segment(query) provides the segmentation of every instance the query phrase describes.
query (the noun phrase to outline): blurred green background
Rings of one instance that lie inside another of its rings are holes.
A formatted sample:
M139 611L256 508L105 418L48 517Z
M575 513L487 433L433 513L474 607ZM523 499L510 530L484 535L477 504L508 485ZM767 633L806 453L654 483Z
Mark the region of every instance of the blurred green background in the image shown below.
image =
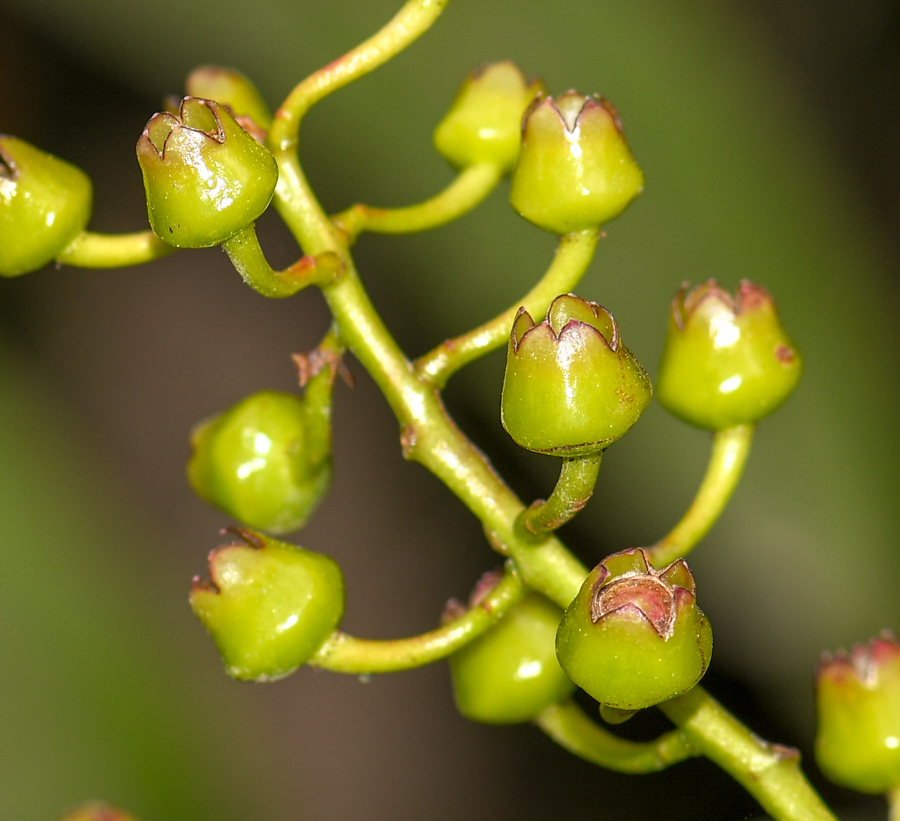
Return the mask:
M883 813L882 805L821 784L812 761L812 674L818 654L900 625L900 567L897 286L900 212L900 8L891 0L730 0L723 2L454 0L435 28L400 58L315 108L304 125L302 158L327 207L404 204L427 197L452 178L429 138L464 74L479 61L511 58L559 92L571 87L603 93L615 103L648 181L644 194L609 230L580 292L614 312L629 347L654 374L670 299L681 281L757 279L771 289L808 365L800 388L784 409L761 425L747 474L731 507L690 561L717 641L708 687L761 735L803 748L809 772L842 813ZM454 714L444 666L362 682L308 670L268 687L231 683L186 603L188 586L229 521L190 495L183 471L190 425L253 391L294 385L289 353L313 347L328 321L317 295L271 303L245 289L220 252L211 249L120 272L52 270L0 283L0 820L52 819L78 801L99 796L127 807L144 821L245 821L252 819L658 818L720 821L755 816L755 804L705 761L642 779L611 775L569 757L529 727L502 729L469 725ZM82 166L96 180L96 230L133 231L147 224L133 146L146 120L200 62L233 65L251 76L274 105L301 77L354 45L393 15L399 0L216 1L0 0L0 131L14 133ZM335 490L297 541L338 558L348 578L347 630L376 638L429 630L449 596L464 596L479 573L496 563L474 521L424 469L401 461L395 422L357 364L357 389L337 391ZM505 183L482 208L451 226L418 238L362 238L357 259L375 301L406 350L415 355L506 307L541 274L555 243L508 209ZM709 437L679 425L654 405L633 432L608 453L594 501L565 534L585 561L661 536L688 503L705 465ZM516 452L498 425L503 358L498 353L458 376L446 399L471 434L526 498L549 492L554 461ZM259 229L276 265L295 252L278 221L266 217ZM646 735L666 726L657 716L641 716L627 732Z

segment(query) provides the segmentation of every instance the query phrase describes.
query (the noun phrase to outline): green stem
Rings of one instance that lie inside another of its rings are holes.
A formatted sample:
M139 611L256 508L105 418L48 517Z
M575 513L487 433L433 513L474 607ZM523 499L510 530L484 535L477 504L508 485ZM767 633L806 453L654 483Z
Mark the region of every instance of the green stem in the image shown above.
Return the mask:
M234 267L249 286L262 295L272 298L282 298L290 296L310 285L322 286L332 281L339 275L341 266L339 257L335 253L325 252L316 257L305 256L283 271L276 271L271 268L259 243L254 226L250 225L233 235L222 244Z
M484 457L458 429L447 414L435 389L418 378L372 306L350 262L341 279L323 289L323 293L349 347L371 375L388 401L401 424L405 457L421 463L446 484L508 551L524 581L564 607L572 601L587 573L587 569L555 538L549 537L537 544L517 532L514 523L525 507L501 480Z
M754 430L754 425L739 425L716 433L706 473L691 506L670 533L647 550L652 564L658 568L664 567L687 554L707 533L720 516L741 477L751 447Z
M650 742L633 742L618 737L590 719L577 704L570 700L566 700L543 710L535 720L538 726L559 745L576 755L599 766L622 773L641 774L659 771L699 754L681 730L671 731Z
M690 744L737 780L776 821L837 821L804 777L799 766L799 754L795 751L767 743L753 734L698 685L685 695L659 705L660 709L682 730Z
M296 86L276 113L269 137L269 144L282 151L296 148L300 122L312 106L330 94L383 64L406 48L435 23L449 0L408 0L392 20L374 35L341 57L311 75Z
M332 459L332 397L334 380L341 366L342 357L346 349L338 328L334 323L319 345L308 355L295 354L294 359L300 373L300 381L304 389L303 407L306 420L306 435L303 445L310 474L317 475Z
M151 230L126 234L103 234L84 231L59 255L56 262L75 267L101 269L128 267L144 263L167 256L176 249L161 241Z
M331 671L356 674L385 673L421 667L448 656L480 635L502 618L512 607L523 599L528 591L512 569L508 569L498 585L477 605L458 618L437 629L421 635L403 639L384 641L362 640L337 631L331 636L308 663Z
M900 821L900 786L899 786L888 792L887 797L889 809L888 821Z
M530 535L543 535L557 529L569 521L584 508L591 497L596 484L602 457L602 450L597 453L581 457L567 458L563 460L559 479L551 496L545 501L535 502L520 515L518 524Z
M572 291L583 276L593 256L600 234L596 228L561 236L552 264L537 285L519 301L488 322L472 331L454 339L448 340L416 361L416 372L441 389L453 374L465 365L506 344L518 309L523 305L533 317L542 316L553 299L560 294Z
M502 169L494 163L479 163L465 168L443 191L428 200L408 207L392 209L376 208L359 203L331 217L346 237L348 244L353 244L360 233L366 231L385 234L405 234L419 232L439 227L456 219L476 207L496 186L503 175Z

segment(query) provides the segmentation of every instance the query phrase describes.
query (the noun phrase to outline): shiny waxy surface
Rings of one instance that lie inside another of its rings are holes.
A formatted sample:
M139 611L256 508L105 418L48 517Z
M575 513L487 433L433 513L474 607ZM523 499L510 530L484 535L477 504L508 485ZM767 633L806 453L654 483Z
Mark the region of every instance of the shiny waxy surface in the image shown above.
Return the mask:
M521 137L521 123L524 112L536 95L545 89L540 81L527 82L519 68L509 60L485 66L471 73L461 87L450 110L438 126L434 135L435 148L453 165L461 168L480 162L489 162L500 166L505 173L511 170L518 156Z
M227 545L212 552L209 561L211 585L195 578L190 597L191 607L210 633L222 656L228 675L241 680L273 680L287 675L307 660L337 627L343 614L344 602L343 578L339 566L331 558L289 544L248 532L246 544Z
M10 277L36 270L51 262L83 231L90 218L92 206L92 186L89 178L80 169L17 138L0 135L0 276Z
M216 102L187 97L182 103L178 117L168 113L156 114L148 123L137 145L137 154L143 175L150 222L154 232L165 242L176 247L206 247L218 244L249 225L265 211L273 195L278 176L277 166L270 152L245 131L228 111Z
M815 747L817 763L828 778L838 784L866 793L884 793L900 786L900 644L892 635L873 639L867 646L857 645L849 655L842 653L822 660L817 675L817 703L818 723Z
M518 163L513 173L510 200L514 208L525 218L546 230L561 234L600 226L622 213L643 188L643 173L633 158L622 133L618 114L607 100L568 92L555 99L548 97L535 102L526 114Z
M242 523L276 533L297 529L304 524L328 488L331 476L331 460L328 454L316 453L310 443L307 412L303 400L291 394L263 391L252 395L222 414L198 426L192 435L193 453L188 464L188 479L197 495L229 513Z
M609 556L589 574L577 596L566 610L559 627L556 640L557 654L563 669L571 679L601 704L624 710L643 709L673 698L691 689L703 676L711 659L712 635L708 621L696 605L693 579L685 563L680 560L659 573L650 566L643 551L634 549Z
M456 705L460 712L471 720L495 724L519 723L529 721L544 708L568 696L576 687L559 667L553 642L563 610L534 592L512 609L502 621L451 657L450 662Z
M536 326L528 313L521 310L514 324L509 345L501 404L501 419L505 429L519 445L531 450L567 456L583 455L604 448L622 436L635 423L651 399L652 389L646 373L630 352L621 344L615 320L604 308L571 295L563 295L554 300L548 310L548 319Z
M735 425L753 423L777 409L794 390L802 372L802 356L779 322L773 299L763 288L747 281L742 282L734 299L712 280L688 292L683 287L674 299L656 387L657 398L668 411L691 424L713 430L723 430Z

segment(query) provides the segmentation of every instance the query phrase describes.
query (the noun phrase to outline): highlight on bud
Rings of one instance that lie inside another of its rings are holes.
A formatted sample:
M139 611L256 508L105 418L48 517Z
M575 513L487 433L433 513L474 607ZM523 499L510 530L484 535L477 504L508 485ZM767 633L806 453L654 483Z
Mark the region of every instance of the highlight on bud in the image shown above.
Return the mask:
M818 724L815 745L815 755L822 772L833 782L864 793L886 793L900 786L900 642L888 631L864 645L856 645L849 654L841 651L823 656L816 675L817 707Z
M434 134L434 144L439 153L455 167L463 168L476 163L491 162L507 173L512 169L518 156L521 139L521 126L523 114L535 97L547 89L539 78L528 82L520 70L511 60L480 66L468 76L462 85L450 109L438 126Z
M233 69L210 65L198 67L186 79L187 96L215 101L228 107L238 123L261 143L272 122L272 114L256 87L245 75Z
M0 134L0 276L11 277L37 270L55 259L86 227L92 211L92 184L87 175L78 168L15 137Z
M492 724L512 724L530 721L545 708L569 696L576 687L559 666L555 651L555 636L563 611L540 594L533 592L512 608L502 620L451 656L449 662L456 706L460 713L470 720ZM468 607L476 607L499 580L501 574L486 574L473 593Z
M309 659L338 626L343 615L345 596L342 572L336 562L329 557L246 530L235 530L244 543L224 545L211 552L209 558L210 582L194 577L190 596L190 606L209 632L221 655L228 675L240 680L270 681L285 677Z
M82 805L66 813L59 821L137 821L132 815L111 805L101 802L92 801Z
M773 298L764 287L742 279L734 297L712 279L690 291L684 284L672 301L668 331L660 363L656 389L660 404L672 414L693 425L717 431L741 424L752 424L776 410L794 390L802 372L802 358L797 347L787 335L779 319Z
M275 533L290 532L304 525L328 490L332 474L328 422L320 414L309 413L306 400L292 394L270 391L261 391L251 395L224 412L200 423L191 435L192 452L187 468L189 482L197 495L228 513L244 524ZM313 429L317 425L325 430Z
M556 638L557 654L562 668L571 679L602 705L622 710L638 710L658 704L685 693L699 682L709 665L712 649L712 635L709 622L697 606L694 580L686 563L681 559L661 571L652 568L643 549L637 548L610 555L589 574L576 597L565 611Z
M604 449L628 431L649 403L652 393L650 380L643 368L621 341L619 327L612 315L602 306L570 294L557 297L549 306L545 320L536 324L524 308L520 308L511 331L501 402L501 420L504 428L517 444L530 450L568 457L584 455Z
M267 208L273 196L278 177L277 163L269 151L241 127L226 107L212 100L185 97L177 115L166 112L156 114L149 120L137 145L137 157L142 170L151 228L165 242L177 248L197 248L217 245L253 223Z
M643 189L643 173L633 158L623 135L621 121L616 110L605 98L570 91L556 98L546 97L536 99L525 114L521 150L512 178L510 202L518 213L541 228L559 234L599 227L622 213Z

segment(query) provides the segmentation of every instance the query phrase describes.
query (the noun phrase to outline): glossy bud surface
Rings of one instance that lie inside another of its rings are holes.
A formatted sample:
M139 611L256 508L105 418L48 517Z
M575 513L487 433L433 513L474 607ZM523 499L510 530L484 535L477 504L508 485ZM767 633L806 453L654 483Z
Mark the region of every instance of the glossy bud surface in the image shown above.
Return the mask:
M37 270L55 259L84 229L90 218L92 207L92 185L90 179L78 168L15 137L0 135L0 276L11 277Z
M856 645L850 654L842 653L824 657L820 663L816 678L818 724L815 745L817 763L825 775L835 783L865 793L885 793L900 786L900 641L887 634L864 645Z
M601 704L621 710L638 710L661 703L686 692L699 682L709 665L712 649L712 634L708 621L697 606L693 578L684 560L679 560L660 572L649 564L644 550L638 548L610 555L590 573L576 597L566 610L557 634L557 654L562 668L573 681Z
M78 807L65 814L59 821L137 821L132 815L103 802L92 801Z
M209 558L210 583L194 578L190 597L191 607L209 632L221 655L228 675L241 680L269 681L284 677L303 664L336 629L343 615L345 594L341 568L329 557L248 531L242 533L247 543L226 545L213 551Z
M656 392L660 404L672 414L693 425L716 431L737 425L754 423L778 408L794 390L802 372L802 358L798 349L785 332L778 317L773 299L764 288L746 280L742 281L734 297L712 280L689 291L684 286L673 299L667 335L659 369Z
M643 188L643 173L633 158L622 133L621 122L616 111L605 98L587 97L571 91L556 98L546 97L536 99L525 115L521 150L512 178L510 203L522 216L545 230L561 234L598 227L622 213Z
M249 526L277 533L287 532L303 526L329 487L332 472L330 454L318 452L310 443L309 418L304 400L292 394L263 391L252 395L225 412L198 425L192 435L193 452L187 468L190 484L197 494Z
M164 242L179 248L197 248L217 245L251 224L265 211L273 195L278 176L277 165L271 153L241 127L226 108L211 100L186 97L182 102L177 116L167 112L156 114L148 123L137 145L137 155L143 175L150 223L153 230Z
M191 72L186 81L186 90L189 96L216 101L221 104L227 105L241 126L258 139L271 126L272 114L256 87L241 73L233 69L216 66L202 66ZM256 125L260 131L256 134L247 120Z
M521 139L521 126L523 114L537 94L545 90L540 80L527 81L519 68L509 60L480 67L471 73L463 83L449 111L435 131L434 143L439 153L455 167L462 168L476 163L489 162L497 165L506 173L512 169L518 156Z
M511 331L501 403L501 422L517 444L529 450L565 456L578 456L601 450L622 436L638 419L652 397L652 387L645 371L620 340L618 324L605 308L570 294L557 297L551 304L544 321L536 325L525 309L520 309Z
M456 705L460 713L471 720L493 724L510 724L530 721L544 708L570 695L576 687L562 670L555 654L555 635L563 611L538 593L532 593L514 607L501 621L449 658Z

